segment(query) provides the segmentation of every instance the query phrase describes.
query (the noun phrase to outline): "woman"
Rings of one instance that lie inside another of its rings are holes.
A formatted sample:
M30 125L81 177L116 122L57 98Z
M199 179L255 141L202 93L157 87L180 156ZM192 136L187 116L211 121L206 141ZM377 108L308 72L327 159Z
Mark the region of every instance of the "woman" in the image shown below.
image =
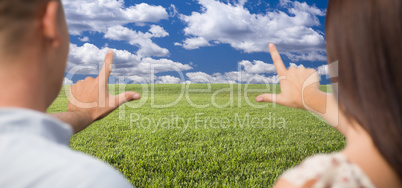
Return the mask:
M346 137L347 144L343 151L331 154L313 156L294 168L284 173L277 182L276 187L402 187L402 52L402 0L329 0L326 22L326 41L330 75L333 83L334 95L322 93L319 89L318 75L315 71L303 68L285 68L278 52L273 44L269 46L271 54L279 76L282 93L278 95L264 94L256 98L260 102L275 102L282 105L310 110L320 115Z

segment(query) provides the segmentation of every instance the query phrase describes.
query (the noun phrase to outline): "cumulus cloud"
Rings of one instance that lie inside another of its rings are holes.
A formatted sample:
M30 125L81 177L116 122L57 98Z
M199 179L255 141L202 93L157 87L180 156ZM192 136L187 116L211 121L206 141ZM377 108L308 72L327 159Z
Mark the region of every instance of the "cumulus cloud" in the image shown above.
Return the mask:
M188 82L195 83L239 83L262 84L279 84L279 79L276 73L275 65L271 64L265 63L261 61L255 60L253 62L244 60L239 63L239 67L242 68L238 71L225 72L224 74L219 73L215 73L210 75L204 72L192 72L186 73L187 78L189 79ZM315 68L319 75L328 75L328 66L327 64ZM301 68L305 66L301 64L290 63L289 66L292 67Z
M163 84L176 84L181 82L181 79L173 76L167 75L165 76L159 76L157 81L154 83Z
M67 78L64 78L63 83L63 85L72 85L73 83L73 81Z
M295 62L303 60L308 61L326 61L327 59L326 54L325 56L325 51L311 51L313 52L305 53L300 53L296 52L290 53L292 52L286 52L284 53L290 60Z
M198 49L198 48L207 46L211 46L211 45L207 40L202 37L196 37L194 38L189 38L185 39L185 40L182 45L183 47L184 48L188 50Z
M210 45L212 40L221 43L228 44L237 50L241 50L247 53L260 52L268 52L268 42L274 42L280 51L288 53L284 55L292 55L297 52L299 56L294 56L294 60L322 60L322 56L308 55L312 52L321 53L325 51L325 42L323 34L319 31L314 30L312 27L321 25L317 16L324 16L325 12L319 9L314 6L310 6L306 3L286 1L281 1L281 5L287 10L287 13L282 11L269 11L264 14L252 14L248 9L244 7L244 1L234 4L226 3L214 0L197 0L202 7L201 12L194 12L190 15L180 15L181 20L187 25L184 31L188 38L183 41L183 47L187 49L197 49L197 48ZM305 54L304 56L299 54Z
M186 75L188 78L190 83L237 83L233 80L232 80L224 75L223 75L219 73L215 73L212 75L202 72L188 72L190 73L186 73Z
M85 42L89 42L89 37L86 36L84 37L79 38L80 41Z
M321 66L320 66L316 68L318 74L322 76L322 75L326 75L329 76L329 74L328 65L326 64Z
M258 74L251 74L244 71L231 71L233 72L229 72L225 73L226 76L232 80L234 80L240 83L262 84L275 84L279 83L279 80L277 75L270 76L268 77L264 75Z
M118 76L123 76L134 81L144 81L148 82L153 80L150 79L155 76L155 74L174 71L184 71L192 69L190 65L177 62L167 59L155 59L148 57L141 57L124 50L119 50L113 49L114 53L114 69L111 75ZM66 71L72 74L98 74L99 70L99 64L103 65L104 58L109 48L100 48L90 43L86 43L81 46L77 46L76 44L70 44L70 53Z
M155 38L164 37L169 35L161 26L152 25L148 32L144 33L139 31L134 31L126 27L120 26L115 26L108 28L104 36L106 38L119 41L128 41L129 44L138 46L139 50L137 51L137 55L143 57L149 57L154 56L161 57L169 55L169 50L161 47L154 43L150 38Z
M295 14L300 12L301 13L308 13L313 15L324 16L325 16L326 12L317 8L313 6L310 6L305 2L302 3L297 1L284 0L280 0L280 4L281 6L289 8L289 12Z
M290 63L289 65L289 69L290 67L301 68L305 66L302 64L298 65L294 63Z
M170 17L174 17L178 15L179 15L179 14L178 10L174 4L171 4L168 10L169 10L169 15Z
M268 64L261 61L256 60L252 62L244 60L239 63L239 67L242 70L236 71L227 72L223 74L219 73L215 73L211 75L203 72L190 72L185 74L189 79L190 82L195 83L241 83L264 84L275 84L279 83L279 79L276 75L270 76L266 76L266 74L270 74L275 72L275 68L273 64Z
M322 65L316 68L312 68L310 69L315 69L320 76L323 76L328 75L329 77L329 73L328 64L323 64L325 65ZM298 65L294 63L290 63L290 67L301 68L305 66L302 64ZM309 68L311 67L306 67Z
M160 20L169 19L169 16L165 8L161 6L155 6L144 3L133 5L135 6L125 7L123 0L65 0L63 2L69 27L70 34L75 35L81 35L84 31L104 33L104 37L113 40L126 41L132 45L138 46L139 50L135 54L142 57L164 57L170 54L168 49L160 47L151 40L153 38L165 37L170 35L162 27L155 25L151 25L149 31L144 33L139 31L135 31L122 26L128 24L133 23L140 26L143 26L147 23L158 23ZM84 42L89 42L89 37L82 37L78 39Z
M156 25L151 25L151 28L149 30L153 37L164 37L169 36L169 33L165 31L163 27Z
M239 65L243 66L245 70L245 72L249 73L253 73L257 74L264 73L268 74L271 73L275 73L276 70L274 65L272 64L265 63L261 61L255 60L252 62L244 60L240 62Z
M139 25L143 25L146 23L156 23L162 20L170 18L167 12L162 6L155 6L144 3L133 5L135 6L125 7L123 0L62 0L66 15L70 34L75 35L79 35L84 31L105 32L110 27L132 23Z

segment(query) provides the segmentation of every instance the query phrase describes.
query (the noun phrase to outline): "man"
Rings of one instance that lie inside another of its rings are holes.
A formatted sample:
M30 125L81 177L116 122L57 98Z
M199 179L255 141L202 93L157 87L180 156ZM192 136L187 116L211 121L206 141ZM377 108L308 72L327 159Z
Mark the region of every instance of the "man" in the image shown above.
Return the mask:
M139 99L140 95L134 92L126 92L116 96L110 95L107 89L108 78L110 74L113 57L113 52L109 51L106 56L104 64L97 78L86 78L70 88L70 101L67 112L49 115L45 113L50 104L55 100L62 86L69 48L69 37L63 8L60 0L0 0L0 84L2 88L0 95L0 187L132 187L118 171L99 160L72 150L68 146L71 135L84 129L92 123L106 116L120 105L128 101Z

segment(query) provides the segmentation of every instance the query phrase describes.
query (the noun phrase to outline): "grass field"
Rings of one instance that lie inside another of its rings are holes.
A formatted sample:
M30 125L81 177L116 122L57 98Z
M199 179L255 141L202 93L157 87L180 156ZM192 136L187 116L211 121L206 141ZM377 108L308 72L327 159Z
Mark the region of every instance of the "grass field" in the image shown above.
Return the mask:
M120 85L127 90L137 91L143 95L143 99L123 106L106 118L95 123L85 130L73 136L70 143L71 148L99 158L113 166L126 176L129 181L137 187L245 187L271 187L283 171L295 165L312 154L338 151L345 146L345 138L327 124L306 111L294 109L272 104L259 104L255 102L255 97L264 92L255 89L264 89L266 85L233 85L232 90L228 84L194 84L188 85L183 89L181 84L168 85L140 85ZM61 112L66 110L67 99L63 90L48 112ZM279 86L270 85L270 92L279 92ZM111 93L118 89L119 85L111 85ZM176 100L177 104L169 104ZM328 87L322 86L323 91ZM256 107L252 105L266 105ZM246 97L244 90L248 91Z

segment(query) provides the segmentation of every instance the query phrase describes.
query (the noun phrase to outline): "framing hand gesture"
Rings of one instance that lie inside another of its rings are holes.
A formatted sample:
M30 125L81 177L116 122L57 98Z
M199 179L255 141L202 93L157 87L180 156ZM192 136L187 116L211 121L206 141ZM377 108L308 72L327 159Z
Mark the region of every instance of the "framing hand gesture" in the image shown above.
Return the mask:
M101 119L106 116L121 105L129 101L140 99L140 95L136 92L128 91L115 96L110 94L108 90L108 79L111 73L112 66L113 62L113 51L109 50L105 58L104 64L97 78L88 77L84 80L78 82L70 88L69 93L69 103L67 108L68 112L77 112L85 115L89 118L91 122Z
M256 100L259 102L273 102L278 104L295 108L299 108L306 109L307 106L311 106L310 104L314 103L314 97L320 90L319 77L317 73L314 69L307 69L303 67L297 68L291 67L287 70L283 63L279 53L276 48L274 44L270 43L269 48L279 79L281 90L281 94L264 94L257 97Z

